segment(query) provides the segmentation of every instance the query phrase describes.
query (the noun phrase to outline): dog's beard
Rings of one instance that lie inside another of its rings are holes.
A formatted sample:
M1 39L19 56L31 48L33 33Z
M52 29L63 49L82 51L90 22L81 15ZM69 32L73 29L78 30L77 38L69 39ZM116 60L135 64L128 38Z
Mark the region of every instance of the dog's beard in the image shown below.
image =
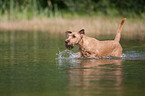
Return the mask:
M70 49L69 50L73 48L74 46L73 45L65 44L66 48Z

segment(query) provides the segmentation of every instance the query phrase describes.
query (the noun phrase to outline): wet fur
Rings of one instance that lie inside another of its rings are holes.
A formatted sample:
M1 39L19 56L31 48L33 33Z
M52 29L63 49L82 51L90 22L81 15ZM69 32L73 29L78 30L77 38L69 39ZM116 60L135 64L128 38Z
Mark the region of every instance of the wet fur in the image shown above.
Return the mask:
M73 32L69 31L65 32L69 35L69 38L65 40L65 46L70 49L74 47L74 45L77 45L79 48L78 55L81 56L89 58L100 57L114 56L118 57L122 57L122 48L119 42L120 40L120 35L122 28L123 25L126 19L127 18L125 18L121 20L116 36L114 40L102 41L100 41L94 38L89 37L84 35L85 33L84 29L83 29L78 32Z

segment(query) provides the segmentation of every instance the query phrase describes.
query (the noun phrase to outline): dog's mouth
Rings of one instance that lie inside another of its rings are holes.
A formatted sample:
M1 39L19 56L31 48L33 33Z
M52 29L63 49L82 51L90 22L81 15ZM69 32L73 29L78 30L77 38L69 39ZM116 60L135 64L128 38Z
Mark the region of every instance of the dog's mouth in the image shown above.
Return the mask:
M69 50L73 48L74 46L71 44L67 43L66 45L65 43L66 48L70 49Z

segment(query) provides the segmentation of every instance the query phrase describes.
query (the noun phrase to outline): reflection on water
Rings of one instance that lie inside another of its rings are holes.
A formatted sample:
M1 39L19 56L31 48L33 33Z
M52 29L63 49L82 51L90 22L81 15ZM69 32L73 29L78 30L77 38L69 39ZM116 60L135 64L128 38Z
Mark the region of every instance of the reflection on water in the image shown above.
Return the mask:
M72 68L69 72L71 73L69 74L70 80L70 90L76 90L76 92L78 88L81 93L81 89L82 90L94 90L93 92L89 92L89 91L83 94L82 92L82 96L88 96L90 94L98 94L103 95L108 94L108 95L113 93L115 95L121 96L121 85L120 87L122 80L122 74L120 66L121 64L121 60L85 60L80 62L78 67L80 68L78 69L74 69ZM73 92L70 92L71 96L75 96ZM78 91L75 95L79 95L80 94Z
M107 93L107 96L121 96L128 95L135 96L140 92L143 94L145 94L143 90L145 89L145 87L139 87L139 90L137 86L145 86L144 84L142 85L139 84L145 83L143 80L145 79L144 77L145 75L140 75L143 73L145 73L145 69L144 71L145 66L144 59L145 61L144 55L135 55L134 53L130 52L128 54L128 50L125 54L125 57L121 58L117 58L111 57L100 59L93 59L79 58L81 57L76 58L75 54L77 54L70 51L71 54L68 54L69 52L67 49L67 53L65 49L65 51L59 52L62 55L58 54L58 55L63 56L62 53L65 55L67 54L67 59L66 57L56 58L57 64L60 70L68 70L69 80L69 89L68 94L71 96L106 96ZM137 77L136 79L136 75L138 75ZM137 61L135 61L133 60L137 60ZM138 60L142 60L140 61L138 61ZM144 53L139 53L142 54ZM127 61L130 60L132 61ZM135 65L138 64L140 65ZM133 83L128 83L131 82Z
M121 43L124 49L123 54L124 54L123 58L119 58L109 57L101 59L97 58L93 59L82 58L77 55L77 48L70 51L65 49L64 42L65 37L64 34L54 34L46 32L0 32L0 96L135 96L139 94L145 94L145 63L145 41L131 40L130 41L122 40Z
M122 96L121 89L122 91L122 85L121 87L122 79L122 59L114 60L116 59L92 59L74 58L68 58L62 59L62 58L57 61L59 62L57 62L60 68L67 68L69 73L69 94L71 96L89 96L90 94L94 95L96 94L103 95L108 94L108 95L113 93L113 95Z

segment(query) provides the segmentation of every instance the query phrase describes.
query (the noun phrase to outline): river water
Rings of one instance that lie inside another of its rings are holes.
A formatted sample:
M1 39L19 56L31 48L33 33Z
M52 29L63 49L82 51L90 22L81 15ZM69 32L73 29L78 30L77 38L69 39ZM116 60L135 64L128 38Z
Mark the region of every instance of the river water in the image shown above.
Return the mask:
M145 95L145 40L135 39L136 40L121 39L121 44L123 48L123 57L119 58L109 57L101 59L92 59L82 58L77 55L77 46L72 50L67 50L64 45L65 34L54 34L47 32L18 32L20 31L14 32L0 31L0 96L137 96L140 94ZM103 38L98 36L100 40L106 39L105 35Z

